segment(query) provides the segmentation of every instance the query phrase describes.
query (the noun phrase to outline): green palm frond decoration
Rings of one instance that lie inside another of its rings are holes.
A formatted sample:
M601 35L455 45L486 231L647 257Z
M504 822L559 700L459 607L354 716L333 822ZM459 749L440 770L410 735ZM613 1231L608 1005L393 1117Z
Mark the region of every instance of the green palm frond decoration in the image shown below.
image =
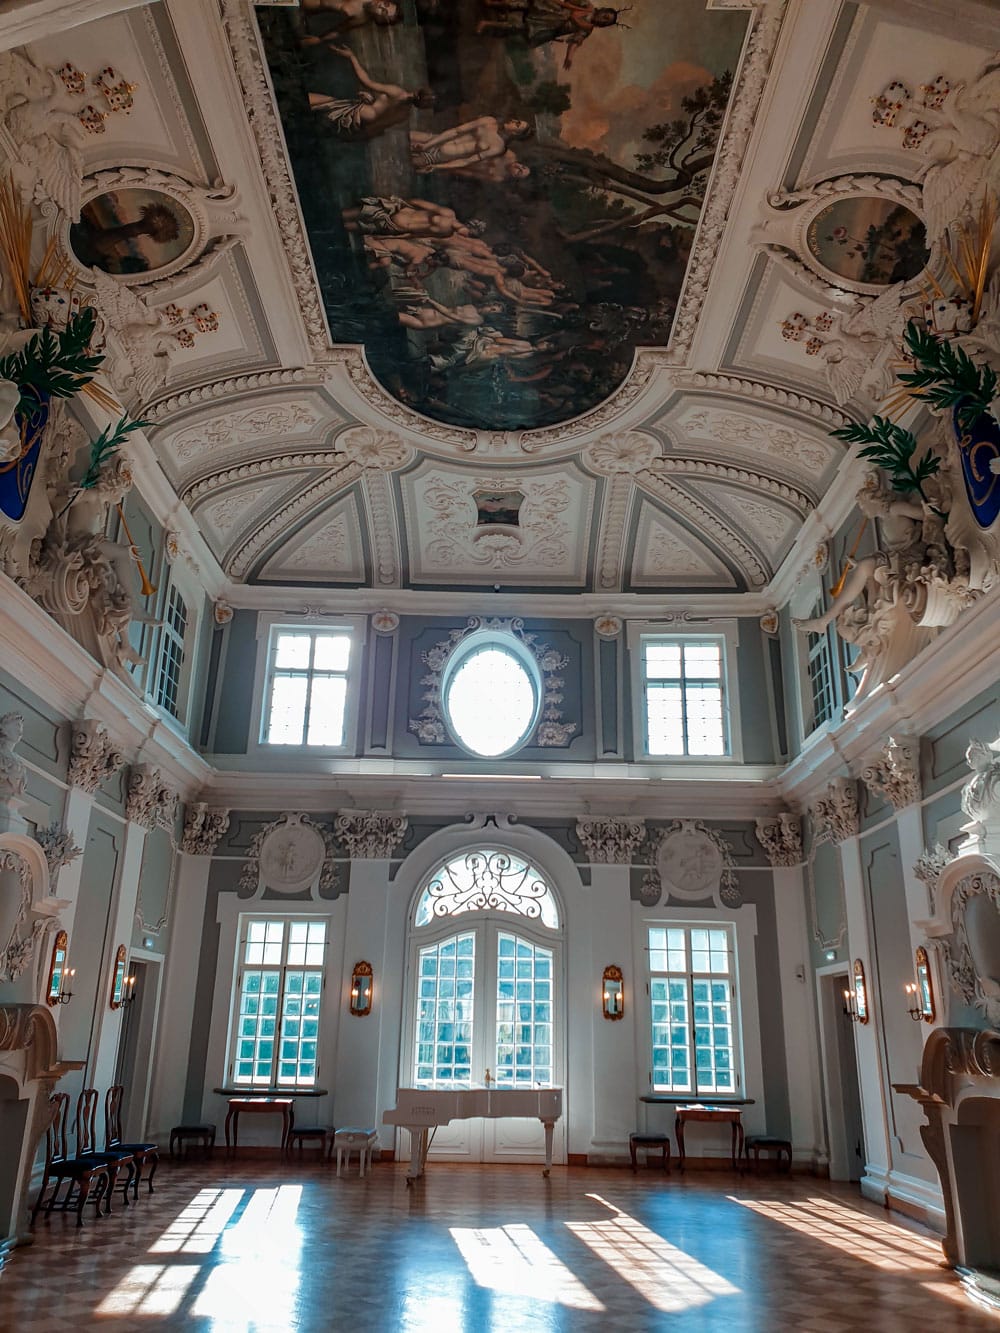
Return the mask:
M59 398L70 398L90 383L103 361L103 355L91 353L90 346L96 325L97 311L89 306L69 319L64 329L57 332L47 326L34 335L21 349L0 359L0 377L16 383L22 392L19 410L30 411L36 404L31 390Z
M941 459L929 449L914 463L918 442L912 432L901 427L887 418L875 415L868 425L851 424L831 432L834 437L851 443L864 445L858 456L869 460L888 473L893 489L901 493L918 493L922 501L938 514L945 517L932 503L924 489L924 482L939 472Z
M58 516L62 517L82 492L94 488L98 483L103 467L110 461L129 434L150 424L144 420L129 421L127 416L122 416L115 425L106 427L92 443L87 468L69 499Z
M960 347L948 340L939 338L913 321L909 321L904 336L904 343L916 362L914 371L899 373L898 378L912 396L928 402L940 410L955 411L960 430L968 431L978 418L988 411L997 391L997 376L989 366L979 365Z

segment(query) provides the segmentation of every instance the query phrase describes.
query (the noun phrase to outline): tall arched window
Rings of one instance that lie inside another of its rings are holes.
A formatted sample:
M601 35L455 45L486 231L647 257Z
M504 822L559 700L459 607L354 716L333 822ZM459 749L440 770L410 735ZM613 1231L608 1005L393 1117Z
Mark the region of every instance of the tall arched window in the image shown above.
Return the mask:
M502 1087L562 1086L564 1012L561 999L561 925L558 901L543 873L516 853L495 847L481 847L452 856L430 876L416 896L411 929L409 1004L400 1083L425 1087L478 1086L488 1081ZM487 1160L516 1157L522 1149L529 1160L534 1154L535 1129L523 1125L517 1130L457 1122L436 1137L437 1155Z

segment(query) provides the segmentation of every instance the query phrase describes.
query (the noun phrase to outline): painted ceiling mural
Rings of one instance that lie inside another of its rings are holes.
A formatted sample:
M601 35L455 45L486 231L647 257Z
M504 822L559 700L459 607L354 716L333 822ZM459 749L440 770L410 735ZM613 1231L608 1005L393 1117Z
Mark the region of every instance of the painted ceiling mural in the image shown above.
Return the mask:
M363 345L372 371L398 400L444 423L493 429L528 429L569 420L606 399L626 377L636 347L666 345L748 18L745 12L706 11L703 0L635 0L629 8L594 7L588 0L314 0L298 9L259 9L258 18L333 339Z

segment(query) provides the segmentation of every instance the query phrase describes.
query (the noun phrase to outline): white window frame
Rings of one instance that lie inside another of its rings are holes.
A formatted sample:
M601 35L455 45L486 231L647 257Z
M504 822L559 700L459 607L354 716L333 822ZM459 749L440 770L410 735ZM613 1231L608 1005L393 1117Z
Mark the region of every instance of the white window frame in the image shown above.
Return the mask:
M808 636L792 624L795 677L797 683L796 704L801 744L812 743L812 739L838 725L842 718L843 709L838 696L837 680L840 667L836 648L831 638L831 626L822 632L826 637L834 709L829 719L817 724L814 717L812 686L809 671L809 655ZM796 590L789 604L789 611L792 619L807 619L812 617L817 606L824 606L823 586L819 574L814 574Z
M743 763L742 732L737 669L738 623L737 619L703 620L680 629L671 622L633 621L628 622L626 640L629 653L634 754L637 762L663 765L722 764ZM722 688L723 722L729 751L722 755L650 755L646 749L645 686L642 656L643 642L653 640L661 642L705 641L710 639L720 641L722 648Z
M310 1092L320 1086L325 1063L323 1056L324 1015L327 986L331 969L332 922L328 915L306 910L298 910L265 911L261 903L256 911L240 912L237 920L233 966L230 978L223 1084L251 1092L266 1088L287 1091ZM276 1048L271 1067L276 1071L280 1065L280 1052L277 1047L281 1037L281 1001L284 996L284 975L287 969L320 972L322 980L317 1018L317 1055L315 1076L312 1084L282 1082L279 1078L265 1085L254 1079L249 1082L237 1081L235 1072L240 1036L238 1030L247 930L251 921L281 921L286 927L293 922L314 923L321 920L325 926L324 959L320 968L305 965L300 969L287 963L287 934L283 944L283 961L277 965L262 964L260 969L281 970L282 986L279 992L278 1018L274 1040ZM304 909L310 904L300 904Z
M728 925L734 928L736 940L736 988L741 1023L740 1060L741 1089L728 1097L721 1093L710 1095L711 1104L747 1100L755 1104L743 1107L743 1121L747 1133L763 1133L766 1122L756 959L757 915L754 904L745 903L736 909L697 908L685 906L663 907L634 916L633 954L641 971L641 1003L637 1003L637 1093L641 1096L650 1094L652 1087L652 1025L649 984L648 928L686 925L713 927ZM681 1099L696 1100L695 1094L676 1094ZM724 1151L720 1148L717 1155L728 1155L728 1142Z
M186 701L186 677L189 673L188 630L191 619L191 611L183 591L177 582L170 578L165 589L161 611L161 621L153 666L151 687L153 699L156 706L177 719L181 719ZM173 709L161 698L161 688L166 672L166 656L173 647L179 651L179 657L175 700ZM171 605L172 601L179 601L184 611L184 624L180 635L171 621Z
M258 613L256 638L257 644L252 710L252 722L248 744L248 755L273 755L317 756L354 754L356 747L364 650L367 636L367 616L298 616L276 613ZM263 739L266 724L265 711L268 702L272 647L276 633L282 630L297 632L348 632L351 637L351 652L347 674L343 743L339 746L316 746L305 744L272 744Z
M647 955L647 1004L652 1034L652 982L654 978L665 978L669 981L684 980L687 993L688 1020L686 1024L691 1087L677 1090L678 1094L695 1098L706 1096L712 1101L738 1099L743 1097L742 1016L739 994L739 970L738 941L733 923L723 920L712 923L679 921L663 926L647 923L646 947ZM694 1015L695 1003L693 987L695 980L724 983L729 987L732 1040L731 1089L725 1090L698 1087L697 1046L694 1039L694 1030L697 1025ZM696 971L692 966L681 972L653 969L649 941L649 931L654 930L682 930L686 935L685 955L690 963L692 957L691 932L695 930L713 930L726 933L731 970L724 974ZM656 1086L653 1079L651 1034L649 1068L650 1092L672 1096L675 1089Z
M153 632L145 672L144 693L167 723L186 732L191 712L191 686L195 663L198 659L205 597L204 590L177 561L171 564L164 560L161 571L161 581L157 603L157 614L161 623ZM173 713L157 702L157 686L166 631L165 619L170 593L174 587L183 601L187 612L187 617L183 641L183 655L177 695L177 714Z

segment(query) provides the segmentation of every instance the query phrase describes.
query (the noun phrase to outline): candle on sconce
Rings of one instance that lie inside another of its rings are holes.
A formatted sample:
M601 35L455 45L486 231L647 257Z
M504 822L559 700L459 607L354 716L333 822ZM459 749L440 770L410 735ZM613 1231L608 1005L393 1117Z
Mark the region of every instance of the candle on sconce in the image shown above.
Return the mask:
M922 1003L919 998L918 985L914 982L909 982L904 985L904 991L906 996L909 1016L915 1021L921 1020L924 1016Z

